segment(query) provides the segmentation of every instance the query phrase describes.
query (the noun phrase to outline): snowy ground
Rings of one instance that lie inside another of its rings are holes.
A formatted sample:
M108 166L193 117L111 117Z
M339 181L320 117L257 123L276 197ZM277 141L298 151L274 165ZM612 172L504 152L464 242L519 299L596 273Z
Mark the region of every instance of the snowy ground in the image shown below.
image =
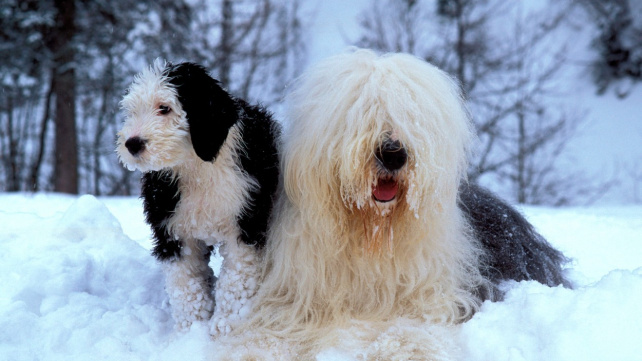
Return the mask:
M143 220L141 203L135 198L95 198L91 196L0 194L0 360L204 360L213 351L205 326L196 325L186 334L179 335L174 332L158 264L149 254L150 234ZM486 303L471 321L457 328L456 346L461 348L465 360L564 360L616 360L623 361L642 360L642 314L639 310L642 297L642 207L552 209L548 208L528 208L524 210L527 216L552 243L575 260L567 272L577 285L575 290L545 287L535 283L511 284L506 301L499 303ZM341 352L327 352L318 356L321 361L333 361L347 359Z

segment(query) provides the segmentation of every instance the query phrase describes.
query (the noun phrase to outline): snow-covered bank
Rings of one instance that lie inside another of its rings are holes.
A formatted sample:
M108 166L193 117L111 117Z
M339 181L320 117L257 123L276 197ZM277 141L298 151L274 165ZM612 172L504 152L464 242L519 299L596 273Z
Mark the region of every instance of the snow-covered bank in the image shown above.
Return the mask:
M208 358L206 353L217 349L209 340L206 327L197 324L186 334L175 334L164 291L160 267L149 254L150 233L143 220L141 202L135 198L95 198L91 196L76 197L47 194L0 194L0 354L0 360L199 360ZM613 207L609 208L525 208L525 214L551 242L573 259L568 271L578 289L548 288L532 282L512 283L505 302L487 303L473 319L457 329L457 342L465 360L642 360L642 315L638 310L642 292L642 207ZM319 355L325 361L352 359L344 353L329 351Z
M481 311L469 322L462 326L461 341L464 346L467 360L566 360L642 360L642 318L639 312L639 301L642 294L642 267L635 271L617 270L612 271L598 282L571 290L560 288L549 288L534 282L525 282L513 285L503 303L485 303Z

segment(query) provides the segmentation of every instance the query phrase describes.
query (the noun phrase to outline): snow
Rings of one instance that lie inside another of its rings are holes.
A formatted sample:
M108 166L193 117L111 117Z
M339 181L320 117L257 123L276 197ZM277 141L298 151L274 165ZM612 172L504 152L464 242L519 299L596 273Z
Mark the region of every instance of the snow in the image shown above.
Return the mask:
M144 222L141 201L135 197L97 198L88 195L77 197L52 194L0 194L0 239L3 251L0 255L0 360L142 360L209 359L218 347L209 338L207 325L196 323L187 333L176 333L171 317L160 266L149 253L151 232ZM642 206L616 207L566 208L560 209L533 207L523 209L526 215L549 241L573 259L566 272L576 285L576 289L551 288L532 282L510 283L505 286L508 292L504 302L486 302L473 319L455 328L448 346L459 350L462 360L642 360L642 314L638 311L642 294ZM354 344L345 336L340 347L320 351L318 358L323 361L352 360L368 354L369 349L387 346L385 334L374 345ZM416 335L435 335L428 325L420 326L401 320L391 326L390 332L412 332ZM212 266L219 267L220 258Z
M639 315L639 299L642 294L642 268L635 271L614 270L597 282L571 290L560 288L549 288L534 282L525 282L519 285L513 285L504 303L486 303L473 320L462 326L461 335L467 360L642 360L642 345L639 341L642 334L642 324Z

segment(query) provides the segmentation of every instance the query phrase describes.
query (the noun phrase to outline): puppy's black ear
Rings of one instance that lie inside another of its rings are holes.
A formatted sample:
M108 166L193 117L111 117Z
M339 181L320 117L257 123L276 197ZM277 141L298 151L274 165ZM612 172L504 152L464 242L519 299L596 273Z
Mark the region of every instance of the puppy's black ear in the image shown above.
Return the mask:
M190 132L192 144L197 155L205 161L214 161L227 137L230 128L236 123L238 116L236 102L226 91L221 88L218 82L210 76L205 68L197 64L186 62L173 65L169 63L165 69L164 74L177 91L179 100L186 114Z

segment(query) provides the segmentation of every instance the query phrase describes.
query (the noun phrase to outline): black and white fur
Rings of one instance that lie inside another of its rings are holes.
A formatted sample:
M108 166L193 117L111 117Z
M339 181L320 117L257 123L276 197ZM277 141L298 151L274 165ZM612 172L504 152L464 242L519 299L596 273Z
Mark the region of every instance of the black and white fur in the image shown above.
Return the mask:
M202 66L192 63L167 64L158 61L137 76L121 103L127 117L118 137L117 153L126 167L143 171L142 196L146 218L152 229L154 238L153 254L164 266L168 296L178 330L187 328L195 321L211 321L211 334L225 334L250 308L250 300L257 288L258 256L266 241L265 234L278 181L278 162L276 142L281 130L267 111L228 94ZM217 282L208 263L213 246L219 246L219 252L224 259ZM216 280L215 303L212 294Z

